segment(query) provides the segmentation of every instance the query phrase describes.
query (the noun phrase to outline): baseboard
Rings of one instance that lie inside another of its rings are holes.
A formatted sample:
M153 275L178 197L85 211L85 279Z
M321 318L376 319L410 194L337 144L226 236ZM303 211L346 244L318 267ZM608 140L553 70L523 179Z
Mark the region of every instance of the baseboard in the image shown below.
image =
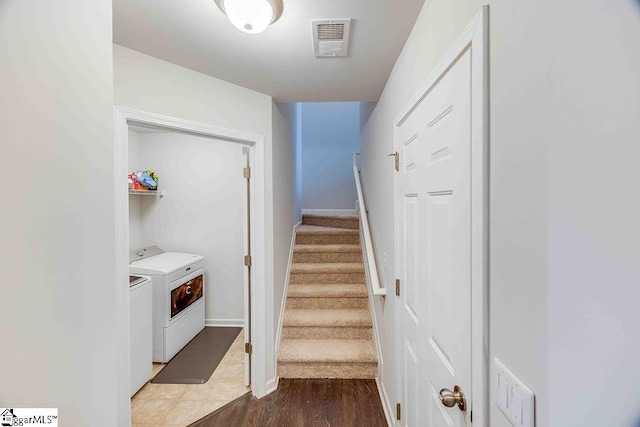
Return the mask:
M205 327L239 327L244 328L244 319L205 319Z
M272 380L267 381L266 386L266 393L267 395L277 390L279 381L279 376L276 375Z
M284 289L281 303L280 314L278 323L278 327L276 335L275 352L275 372L277 377L277 360L281 338L282 328L284 317L285 309L290 277L290 271L292 263L293 256L295 244L295 238L297 230L301 225L303 223L299 222L293 226L288 263Z
M369 308L372 318L373 338L378 360L378 375L375 379L387 422L388 426L394 426L394 416L394 408L389 399L380 379L383 373L384 366L384 362L380 344L379 331L376 313L374 305L374 297L370 281L369 267L367 258L363 252L363 262L365 269L365 285L366 285L369 297ZM361 247L364 248L364 243L362 233L362 228L359 229L360 233Z
M358 215L357 210L353 209L302 209L302 215L320 215L343 216L354 216Z
M393 406L389 400L388 396L384 387L378 376L375 379L379 394L382 404L388 426L394 426L393 417L394 410Z
M384 363L380 342L379 331L375 307L374 306L374 297L370 281L369 268L368 260L363 251L363 264L365 268L365 283L368 293L369 308L372 319L373 339L378 359L378 370L380 376L381 374ZM360 238L361 248L365 247L362 234L362 230L360 226Z

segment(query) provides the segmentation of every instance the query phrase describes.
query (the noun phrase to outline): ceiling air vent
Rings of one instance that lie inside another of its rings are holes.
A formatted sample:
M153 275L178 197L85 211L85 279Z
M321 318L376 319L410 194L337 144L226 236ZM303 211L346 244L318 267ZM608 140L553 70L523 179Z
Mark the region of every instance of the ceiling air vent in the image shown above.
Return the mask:
M348 50L351 19L333 19L329 20L311 20L312 25L314 49L314 53L316 57L343 57L347 56Z

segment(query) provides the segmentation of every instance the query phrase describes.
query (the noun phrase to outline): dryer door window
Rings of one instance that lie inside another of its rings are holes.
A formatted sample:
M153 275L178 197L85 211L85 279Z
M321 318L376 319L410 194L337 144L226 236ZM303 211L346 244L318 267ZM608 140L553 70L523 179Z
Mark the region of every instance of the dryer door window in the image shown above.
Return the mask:
M198 300L203 297L203 275L200 275L187 281L183 284L175 288L171 292L171 318L173 318Z

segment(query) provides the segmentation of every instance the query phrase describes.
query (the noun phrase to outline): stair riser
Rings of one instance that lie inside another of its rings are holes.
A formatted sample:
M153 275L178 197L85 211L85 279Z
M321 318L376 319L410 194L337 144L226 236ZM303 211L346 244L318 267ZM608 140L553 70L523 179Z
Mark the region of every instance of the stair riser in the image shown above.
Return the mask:
M362 262L362 257L361 253L355 252L300 252L298 253L294 252L293 257L293 262L296 263L357 263Z
M305 363L280 362L278 365L278 370L280 378L341 378L364 379L375 378L377 373L377 363Z
M364 273L364 267L363 263L327 263L323 264L319 263L312 263L306 264L292 263L290 270L291 274L341 274Z
M303 216L303 220L302 223L306 225L312 225L329 227L349 229L359 229L359 220L356 218L334 218L312 217Z
M296 285L291 284L288 289L288 297L293 298L368 298L368 293L367 288L362 284L349 285L347 284L334 284L332 287L326 284Z
M283 327L282 332L283 339L372 339L372 327Z
M335 294L328 295L324 294L320 294L308 295L303 294L294 292L289 292L289 298L295 298L299 299L310 298L359 298L357 299L364 298L368 298L366 293L359 292ZM317 284L320 288L329 286L329 284Z
M290 284L329 284L333 283L354 284L360 284L364 283L364 273L313 273L309 274L299 273L291 273L290 278Z
M312 309L316 308L329 309L364 309L368 308L368 298L351 298L347 297L343 298L295 298L289 297L287 300L287 309Z
M295 243L298 244L360 244L359 235L355 234L297 234Z

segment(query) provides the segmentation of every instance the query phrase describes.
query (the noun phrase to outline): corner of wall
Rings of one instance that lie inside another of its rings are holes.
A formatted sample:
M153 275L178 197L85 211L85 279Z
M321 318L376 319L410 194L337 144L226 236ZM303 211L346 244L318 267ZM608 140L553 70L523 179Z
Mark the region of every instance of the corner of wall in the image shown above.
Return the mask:
M266 382L266 394L267 395L277 390L279 382L279 376L276 375L276 376Z

